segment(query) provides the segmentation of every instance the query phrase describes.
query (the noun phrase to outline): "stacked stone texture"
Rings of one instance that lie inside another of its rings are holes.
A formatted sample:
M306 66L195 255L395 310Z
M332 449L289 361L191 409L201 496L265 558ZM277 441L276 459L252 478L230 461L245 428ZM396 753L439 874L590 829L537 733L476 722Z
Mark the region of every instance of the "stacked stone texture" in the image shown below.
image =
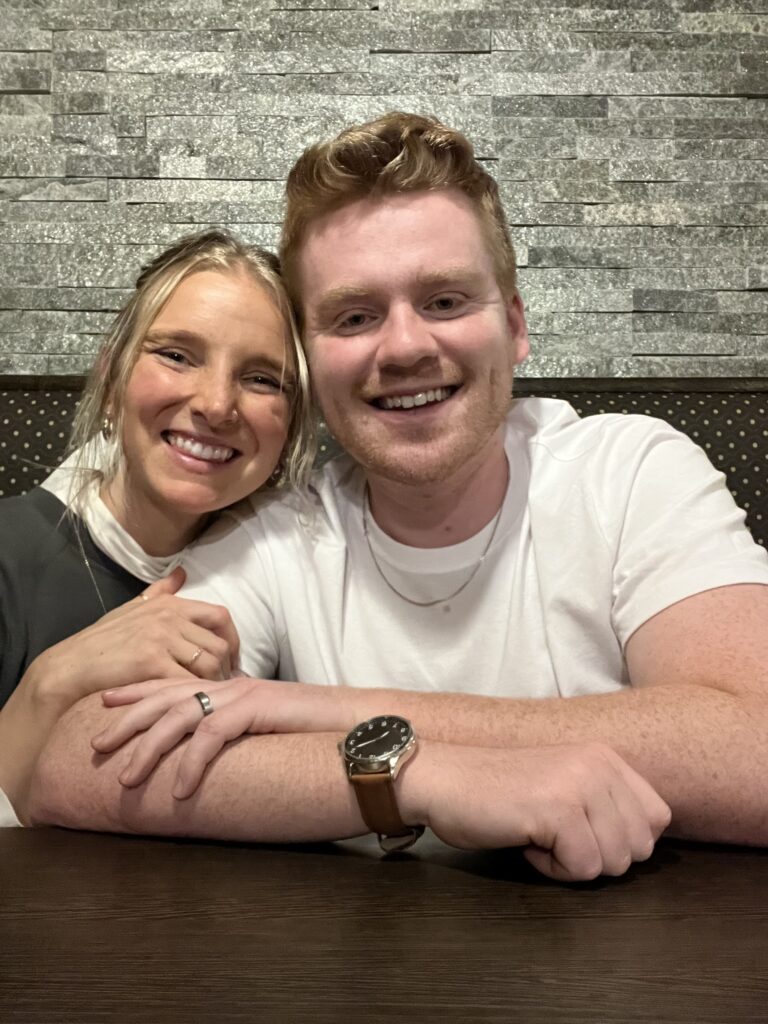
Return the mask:
M248 239L274 248L278 238L284 176L303 147L352 123L396 108L434 114L466 132L500 185L519 256L520 286L529 314L534 352L522 372L531 377L765 376L768 365L768 20L764 0L481 0L151 0L4 0L0 13L0 374L70 375L85 371L114 312L124 300L140 265L176 237L207 225L226 225Z

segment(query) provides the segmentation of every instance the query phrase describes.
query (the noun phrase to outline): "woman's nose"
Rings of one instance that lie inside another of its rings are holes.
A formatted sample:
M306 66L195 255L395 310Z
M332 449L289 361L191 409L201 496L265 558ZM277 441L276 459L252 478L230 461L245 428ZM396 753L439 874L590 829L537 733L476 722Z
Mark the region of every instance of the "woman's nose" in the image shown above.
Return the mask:
M237 400L237 390L233 385L230 379L222 375L208 374L202 374L193 399L193 411L203 416L212 427L220 427L236 421L238 417Z

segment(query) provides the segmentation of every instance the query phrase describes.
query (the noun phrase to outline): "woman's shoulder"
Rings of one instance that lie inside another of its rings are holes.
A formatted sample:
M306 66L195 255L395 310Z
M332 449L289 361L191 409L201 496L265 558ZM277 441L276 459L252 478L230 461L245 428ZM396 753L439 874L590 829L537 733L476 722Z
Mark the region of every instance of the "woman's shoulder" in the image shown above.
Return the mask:
M55 527L66 513L66 507L62 501L52 493L41 487L36 487L25 493L9 497L0 498L0 522L3 526L26 523L29 528L40 527L47 525Z
M67 543L66 537L68 522L66 506L56 497L40 487L21 495L0 499L0 558L4 562L34 559L38 561L51 555L51 546L58 548Z

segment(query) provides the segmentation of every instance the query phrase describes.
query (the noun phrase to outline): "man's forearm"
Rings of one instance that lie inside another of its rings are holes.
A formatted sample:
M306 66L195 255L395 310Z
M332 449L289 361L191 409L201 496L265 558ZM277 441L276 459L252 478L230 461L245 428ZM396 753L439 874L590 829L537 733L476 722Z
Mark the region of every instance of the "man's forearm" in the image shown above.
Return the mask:
M30 803L30 823L122 832L266 842L288 842L341 839L367 831L336 747L339 735L318 733L249 735L227 746L210 765L200 787L190 799L175 800L171 792L183 746L175 748L146 782L125 790L117 780L135 740L110 755L92 755L88 738L110 712L99 707L91 696L74 707L56 727L39 762ZM533 866L554 878L569 881L591 879L602 873L621 875L632 861L646 859L669 822L669 809L648 784L610 749L597 744L520 750L447 745L424 740L399 773L395 782L399 811L406 825L428 824L439 838L461 848L523 847Z
M390 689L312 686L289 683L262 683L245 680L231 684L244 691L221 715L205 720L232 737L248 731L260 735L241 766L250 787L264 784L267 804L279 791L288 809L272 816L285 840L304 837L292 835L289 792L296 791L296 808L305 806L324 820L323 803L329 790L323 772L332 764L332 778L348 790L333 743L319 750L327 755L315 772L295 767L312 758L319 731L340 735L362 719L383 713L399 713L412 720L419 736L442 749L440 775L452 769L457 744L468 750L523 751L551 745L602 743L612 748L648 780L672 808L675 834L704 840L768 844L768 820L761 767L768 755L768 702L756 693L733 694L711 687L676 684L648 686L607 695L537 700L480 697L452 693L426 694ZM113 747L154 721L161 710L152 710L152 700L177 702L173 687L148 700L149 716L141 726L141 703L125 715L135 721ZM58 729L55 739L56 759L64 762L77 749L81 761L91 750L79 740L78 730L63 744ZM186 728L196 728L200 708L189 696L193 718L147 762L149 771L162 750L171 750ZM88 737L97 734L110 714L99 706L92 717L79 722ZM54 792L62 775L71 781L72 771L58 769L48 753L42 764L51 766L45 776ZM112 781L122 769L132 746L117 760L110 760ZM242 701L243 709L229 733L226 715ZM114 783L104 807L113 806L119 790ZM120 813L136 810L131 800L123 799ZM220 765L226 765L233 754L228 746ZM163 815L176 806L172 800L163 806ZM136 830L147 831L147 820L142 818ZM104 773L98 773L96 789L104 785ZM316 801L313 788L316 779L321 783ZM166 763L177 764L177 754L170 754ZM183 720L173 716L171 732ZM256 782L248 776L258 771Z
M768 844L768 799L765 794L763 765L768 764L768 700L758 695L736 695L706 686L659 685L602 695L547 699L494 698L453 693L421 693L391 689L347 690L360 719L379 712L398 713L411 720L417 733L434 740L478 746L531 747L547 744L601 742L609 745L653 785L673 810L672 831L679 836L714 841Z
M127 790L119 784L118 775L131 756L133 742L108 756L94 755L89 738L102 728L110 712L103 708L98 694L81 700L56 726L39 761L29 797L29 818L32 825L50 824L92 830L265 842L310 841L343 838L366 832L336 748L337 737L329 734L250 736L227 746L211 767L204 784L189 800L175 800L171 793L183 744L165 758L144 786Z

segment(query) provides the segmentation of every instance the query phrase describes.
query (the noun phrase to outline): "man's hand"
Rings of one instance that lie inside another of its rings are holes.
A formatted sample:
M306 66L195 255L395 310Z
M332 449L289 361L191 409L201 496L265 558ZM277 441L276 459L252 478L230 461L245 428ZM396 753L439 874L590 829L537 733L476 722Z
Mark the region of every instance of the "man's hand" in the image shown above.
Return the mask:
M671 818L670 809L649 784L608 747L599 744L550 746L514 750L468 747L426 742L404 768L398 783L402 816L407 823L427 824L445 843L460 848L526 847L524 855L537 870L558 881L584 881L602 874L621 876L633 862L647 859Z
M120 779L124 786L135 787L147 779L163 755L173 748L189 733L193 734L181 757L172 795L180 799L187 798L198 788L206 767L227 743L245 734L320 732L347 732L359 722L354 709L354 698L358 692L348 687L333 687L259 680L244 677L223 682L206 683L205 691L212 700L214 712L203 718L200 703L193 695L201 689L200 682L156 680L125 687L103 694L103 702L110 707L133 704L92 741L93 748L103 755L117 749L138 733L145 731Z
M560 881L588 880L602 874L621 875L632 862L646 859L671 818L669 808L650 786L611 749L600 744L544 746L533 750L461 746L422 740L417 756L406 765L397 783L405 821L428 824L442 841L459 848L526 847L525 855L537 870ZM356 724L355 689L241 679L206 684L205 689L213 701L214 713L205 718L194 695L200 683L162 681L139 684L104 696L104 702L112 706L137 701L92 741L99 753L111 752L145 729L120 777L122 785L132 788L147 780L162 756L190 732L192 737L178 756L173 796L187 798L198 788L207 766L228 742L246 733L343 733Z

